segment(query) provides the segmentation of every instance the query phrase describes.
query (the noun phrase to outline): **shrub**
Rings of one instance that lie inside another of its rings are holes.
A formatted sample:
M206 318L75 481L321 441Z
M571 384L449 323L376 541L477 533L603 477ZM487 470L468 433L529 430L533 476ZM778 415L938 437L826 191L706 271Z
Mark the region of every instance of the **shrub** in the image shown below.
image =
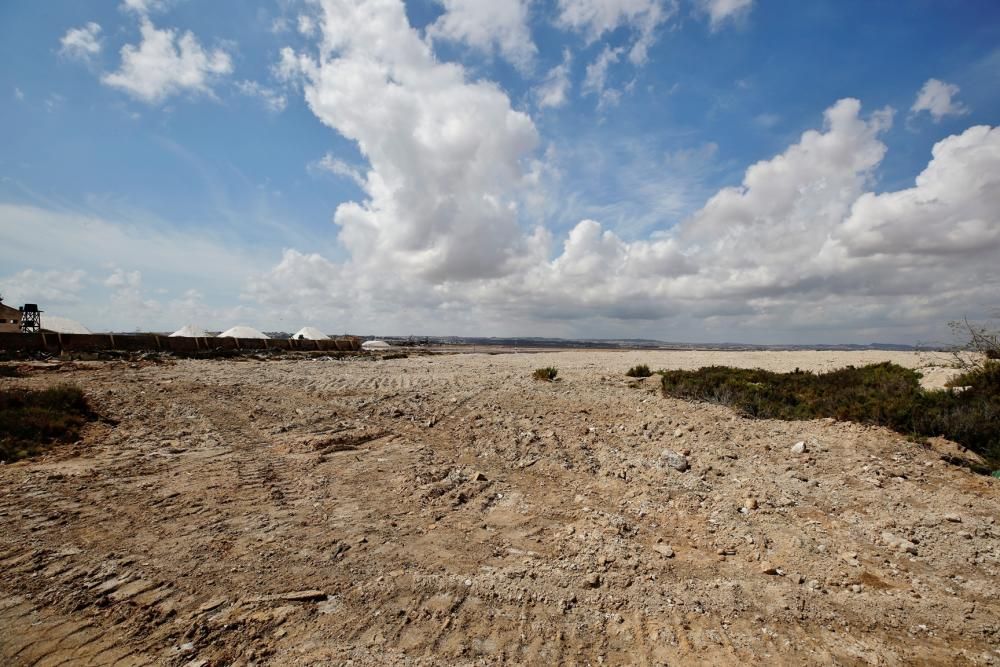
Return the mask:
M977 453L993 464L1000 463L1000 363L987 362L982 368L968 372L961 377L962 391L952 389L929 391L920 388L918 372L889 363L876 364L858 368L849 367L822 374L799 371L784 373L724 367L709 367L694 371L668 371L663 373L662 385L665 395L713 402L728 405L751 417L790 420L826 417L884 426L910 436L943 436Z
M0 377L12 378L15 377L20 377L21 375L16 366L4 365L0 365Z
M555 380L558 374L558 369L554 367L547 367L543 368L539 368L534 371L533 376L535 379L550 382Z
M646 363L632 367L628 370L626 374L628 377L641 378L651 377L652 372Z
M398 352L396 353L392 353L386 354L381 357L382 360L386 360L403 359L408 358L408 353L402 352Z
M96 417L89 407L82 391L74 386L64 385L42 390L34 390L13 388L0 390L0 459L8 462L35 455L56 443L63 442L72 442L78 439L82 425Z

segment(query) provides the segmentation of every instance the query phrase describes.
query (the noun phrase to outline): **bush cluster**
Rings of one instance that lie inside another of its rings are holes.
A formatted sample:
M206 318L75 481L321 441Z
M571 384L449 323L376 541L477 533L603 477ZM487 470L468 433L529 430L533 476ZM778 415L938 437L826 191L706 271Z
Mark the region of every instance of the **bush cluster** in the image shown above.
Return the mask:
M40 453L55 443L79 440L80 430L85 423L97 417L90 409L82 390L74 386L64 385L42 390L7 388L0 390L0 460L10 462Z
M558 369L554 367L547 367L543 368L539 368L534 370L533 376L535 379L545 381L554 381L558 374Z
M727 405L750 417L792 420L828 417L884 426L910 436L943 436L979 454L993 467L1000 467L1000 363L988 362L982 367L964 374L951 383L955 387L943 390L925 390L920 387L918 372L890 363L845 368L821 374L801 371L778 373L757 369L743 369L715 366L692 371L667 371L662 374L662 388L666 395L712 402Z
M641 378L651 377L652 372L647 364L643 364L632 367L628 370L626 374L628 377Z

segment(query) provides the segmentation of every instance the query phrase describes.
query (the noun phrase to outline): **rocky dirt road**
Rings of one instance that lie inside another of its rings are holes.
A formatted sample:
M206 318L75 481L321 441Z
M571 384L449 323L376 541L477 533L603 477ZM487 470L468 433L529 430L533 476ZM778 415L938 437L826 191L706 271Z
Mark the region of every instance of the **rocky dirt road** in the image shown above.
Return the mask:
M190 361L152 365L97 363L5 381L34 387L72 380L86 388L99 412L119 423L93 425L83 442L42 459L0 467L0 663L7 665L616 664L1000 664L1000 480L979 476L940 460L955 447L943 441L920 447L887 430L822 420L796 423L744 420L725 408L662 398L652 380L632 384L622 373L636 362L660 368L713 364L816 369L888 359L913 366L921 360L905 353L639 353L577 351L531 355L451 355L390 360ZM532 368L557 365L560 382L532 381ZM928 381L940 384L949 371L932 370Z

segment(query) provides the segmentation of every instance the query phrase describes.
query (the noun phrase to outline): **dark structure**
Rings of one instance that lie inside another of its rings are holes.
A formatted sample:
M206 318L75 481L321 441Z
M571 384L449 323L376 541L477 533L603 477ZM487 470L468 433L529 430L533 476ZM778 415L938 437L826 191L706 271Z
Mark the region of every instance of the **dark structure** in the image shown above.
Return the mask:
M21 313L21 331L24 333L38 333L41 329L41 320L40 316L43 311L39 310L37 304L26 304L19 309Z
M20 332L22 314L20 310L6 305L2 303L2 296L0 296L0 332Z

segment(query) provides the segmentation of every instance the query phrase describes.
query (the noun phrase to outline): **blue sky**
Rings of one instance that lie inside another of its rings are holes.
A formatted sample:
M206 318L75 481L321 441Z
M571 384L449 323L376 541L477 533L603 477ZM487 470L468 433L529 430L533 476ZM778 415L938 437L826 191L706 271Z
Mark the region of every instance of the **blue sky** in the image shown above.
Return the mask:
M1000 5L989 0L930 2L707 0L378 0L267 1L131 0L87 2L5 2L0 11L0 291L8 302L38 301L49 312L78 319L94 330L173 330L188 322L218 330L238 323L291 331L309 323L333 333L597 336L746 342L911 342L941 339L948 319L985 316L997 308L1000 257L1000 131Z

